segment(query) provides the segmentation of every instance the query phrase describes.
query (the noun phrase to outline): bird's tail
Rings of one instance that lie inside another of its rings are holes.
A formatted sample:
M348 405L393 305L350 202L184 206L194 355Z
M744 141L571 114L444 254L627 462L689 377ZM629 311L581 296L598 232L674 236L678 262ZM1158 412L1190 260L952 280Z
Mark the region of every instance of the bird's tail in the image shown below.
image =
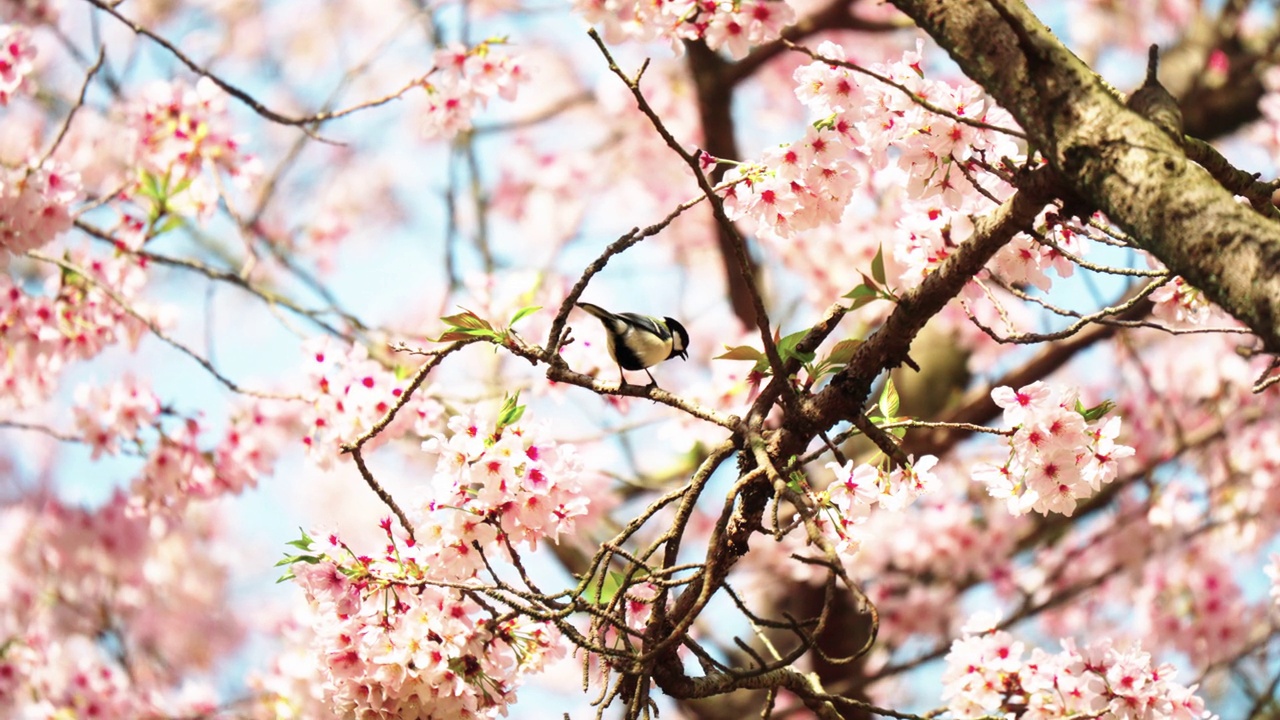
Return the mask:
M614 314L596 305L590 303L578 302L577 306L592 315L604 321L608 321L614 318Z

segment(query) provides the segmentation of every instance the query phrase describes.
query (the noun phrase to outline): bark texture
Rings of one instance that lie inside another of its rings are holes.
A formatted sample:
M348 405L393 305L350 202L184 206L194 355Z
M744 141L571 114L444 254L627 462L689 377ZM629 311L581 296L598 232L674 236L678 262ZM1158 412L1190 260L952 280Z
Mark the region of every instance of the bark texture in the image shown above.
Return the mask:
M1201 167L1190 161L1174 141L1150 122L1125 108L1118 95L1068 49L1018 0L893 0L895 4L948 51L964 72L1011 112L1070 189L1103 212L1157 258L1254 331L1269 351L1280 352L1280 226L1241 204Z

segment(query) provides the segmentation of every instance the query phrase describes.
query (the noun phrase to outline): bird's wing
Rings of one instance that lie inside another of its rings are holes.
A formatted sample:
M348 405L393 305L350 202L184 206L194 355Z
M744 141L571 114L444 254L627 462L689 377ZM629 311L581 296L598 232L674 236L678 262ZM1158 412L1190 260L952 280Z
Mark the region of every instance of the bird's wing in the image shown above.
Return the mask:
M659 322L653 317L632 313L619 313L618 315L626 319L637 327L647 331L665 340L670 339L671 333L664 323Z

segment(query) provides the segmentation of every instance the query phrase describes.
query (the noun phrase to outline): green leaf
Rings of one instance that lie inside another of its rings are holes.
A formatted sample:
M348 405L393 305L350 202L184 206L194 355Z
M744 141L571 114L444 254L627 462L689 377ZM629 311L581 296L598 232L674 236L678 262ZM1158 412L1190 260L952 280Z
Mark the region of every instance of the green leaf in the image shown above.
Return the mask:
M787 485L789 489L798 494L803 494L808 486L807 480L803 472L799 470L795 470L788 476Z
M803 364L811 363L816 357L816 353L812 351L802 353L797 350L797 346L807 333L807 331L803 330L788 335L778 340L777 345L779 355L784 362L794 359L799 359Z
M492 325L487 321L479 317L472 311L463 308L464 312L449 316L443 317L441 320L451 327L461 329L486 329L493 330Z
M542 306L526 306L517 311L508 324L508 326L514 326L518 321L542 308Z
M140 173L140 185L139 194L143 196L156 200L162 199L164 195L156 175L143 169Z
M883 246L881 245L872 262L872 277L879 285L883 286L887 285L885 277L885 270L883 252Z
M900 404L900 399L892 380L888 376L878 404L881 411L887 419L891 420L896 417Z
M303 529L299 528L301 535L299 539L288 541L286 544L304 551L310 550L314 542L313 538L309 537Z
M876 299L879 295L877 290L864 283L857 286L848 293L841 297L857 300L862 299Z
M882 291L868 284L872 282L864 276L865 282L857 286L843 297L853 301L850 305L850 310L855 310L870 303L882 297Z
M826 362L834 364L847 365L850 361L862 343L862 341L854 339L847 339L838 341L826 358Z
M468 340L478 335L485 336L483 331L464 331L452 330L441 334L439 337L432 339L433 342L453 342L457 341Z
M299 555L287 556L278 561L275 565L276 567L285 566L289 566L299 562L310 564L315 564L323 560L322 556L314 555Z
M479 337L497 339L499 335L488 321L478 317L475 313L464 308L465 312L441 318L450 329L437 338L434 342L443 342L468 339L474 337Z
M518 422L525 412L526 406L519 405L519 392L506 396L498 417L497 424L498 428L502 429Z
M1088 422L1092 422L1103 417L1116 407L1115 403L1110 400L1106 400L1098 405L1091 408L1085 408L1077 398L1075 410Z
M584 599L593 604L606 605L611 602L621 587L626 576L621 571L607 571L604 575L600 576L598 580L588 585Z
M183 178L170 190L168 194L170 197L175 196L181 193L191 186L194 178Z
M766 356L762 351L750 346L739 346L733 347L725 346L726 352L719 356L714 357L713 359L742 360L757 362L764 360Z
M175 229L182 225L183 219L177 216L168 216L162 224L154 230L151 237L156 237Z

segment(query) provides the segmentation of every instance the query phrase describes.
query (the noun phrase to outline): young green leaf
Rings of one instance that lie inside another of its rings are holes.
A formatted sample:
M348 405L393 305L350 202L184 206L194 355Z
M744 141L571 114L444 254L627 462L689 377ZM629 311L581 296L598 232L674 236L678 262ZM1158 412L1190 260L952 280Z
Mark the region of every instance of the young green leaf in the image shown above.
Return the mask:
M883 286L887 285L885 273L885 269L883 251L883 246L881 245L872 262L872 276L878 285Z
M803 494L808 487L807 480L803 472L799 470L795 470L788 476L787 485L789 489L798 494Z
M740 346L732 347L726 346L726 352L719 356L716 356L712 359L759 361L765 358L764 354L761 350L748 346Z
M1081 402L1077 398L1075 409L1086 421L1092 422L1105 416L1115 407L1115 403L1110 400L1106 400L1099 404L1091 408L1085 408Z
M519 393L518 391L513 394L506 396L499 412L497 422L497 426L500 430L518 422L525 412L526 406L519 405Z
M508 324L509 327L514 325L519 321L529 315L541 309L542 306L526 306L517 311Z
M854 339L846 339L838 342L832 349L825 361L833 364L844 365L848 364L862 343L862 341Z
M584 599L589 603L603 605L609 604L622 586L625 576L622 572L610 570L589 585L586 590Z
M900 405L900 399L893 382L891 378L886 378L886 382L878 403L881 413L890 421L897 417L897 413Z
M437 338L435 342L443 342L461 340L477 337L496 339L500 336L488 321L478 317L475 313L464 308L464 312L442 318L442 320L450 329Z
M288 541L286 544L304 551L310 550L314 542L313 538L309 537L305 531L299 528L301 535L299 539Z
M182 224L183 220L181 217L175 216L168 216L162 224L153 231L152 237L162 235L178 227Z
M853 301L850 305L850 310L855 310L872 302L880 298L880 294L876 289L865 283L859 285L842 297Z
M778 340L777 345L779 355L784 362L794 359L798 359L803 363L811 363L816 357L816 353L812 351L802 353L797 350L797 346L808 332L803 330L788 335Z

